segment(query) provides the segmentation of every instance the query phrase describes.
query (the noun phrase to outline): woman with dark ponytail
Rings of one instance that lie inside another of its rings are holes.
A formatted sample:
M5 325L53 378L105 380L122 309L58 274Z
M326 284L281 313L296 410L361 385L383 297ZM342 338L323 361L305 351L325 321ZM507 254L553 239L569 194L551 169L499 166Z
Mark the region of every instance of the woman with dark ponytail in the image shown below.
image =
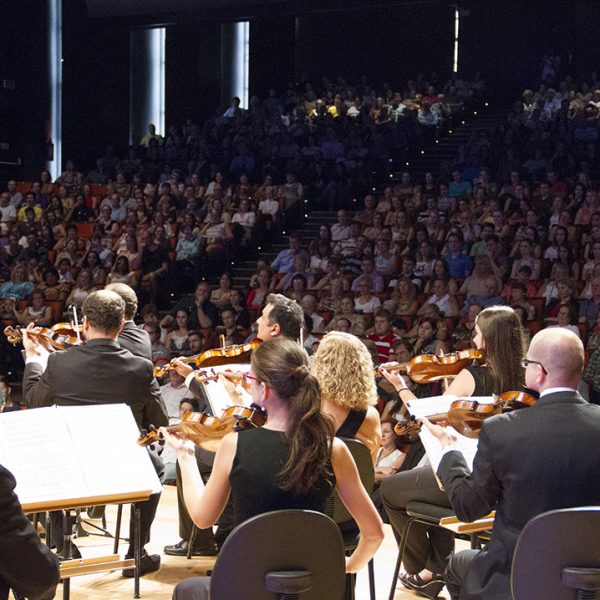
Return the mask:
M354 573L363 568L374 554L383 538L382 523L376 510L362 485L353 459L344 443L334 438L332 421L321 412L321 393L318 381L309 371L305 353L298 344L286 338L279 337L264 342L253 352L248 380L253 401L267 411L268 419L263 427L229 434L223 440L217 452L211 477L205 487L200 477L192 444L171 434L165 433L168 442L176 451L182 477L185 502L192 519L199 528L208 528L218 519L231 493L235 509L234 522L238 524L255 515L274 510L296 508L322 511L335 484L342 500L357 523L361 533L359 545L347 562L347 572ZM191 578L177 585L173 595L174 600L204 600L208 598L209 578Z

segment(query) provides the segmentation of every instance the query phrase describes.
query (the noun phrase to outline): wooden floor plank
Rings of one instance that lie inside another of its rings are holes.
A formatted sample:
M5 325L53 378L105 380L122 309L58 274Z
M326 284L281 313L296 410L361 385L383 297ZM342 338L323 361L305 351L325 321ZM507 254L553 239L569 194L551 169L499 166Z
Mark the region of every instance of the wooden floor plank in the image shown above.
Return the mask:
M161 554L162 563L159 571L145 576L141 580L141 597L146 600L168 600L171 596L174 585L186 577L202 574L210 562L199 557L188 560L183 557L165 556L161 550L164 546L178 541L177 507L175 488L171 486L165 486L152 529L152 539L147 548L149 552ZM117 598L131 598L133 594L133 580L122 577L119 571L75 577L71 578L71 599L110 600ZM387 600L395 561L397 554L397 547L390 527L386 526L386 537L375 557L375 569L377 600ZM112 552L112 539L94 535L74 540L85 558L105 555ZM356 595L357 600L369 600L367 569L358 575ZM408 600L418 598L417 594L404 588L398 583L394 600ZM113 531L116 518L116 506L107 506L108 529ZM128 532L128 510L124 510L122 532ZM121 542L120 553L126 552L126 542ZM62 597L62 590L59 585L56 598ZM442 600L449 597L443 593L438 597ZM92 520L93 524L100 525L100 520ZM95 531L91 527L84 525L89 532Z

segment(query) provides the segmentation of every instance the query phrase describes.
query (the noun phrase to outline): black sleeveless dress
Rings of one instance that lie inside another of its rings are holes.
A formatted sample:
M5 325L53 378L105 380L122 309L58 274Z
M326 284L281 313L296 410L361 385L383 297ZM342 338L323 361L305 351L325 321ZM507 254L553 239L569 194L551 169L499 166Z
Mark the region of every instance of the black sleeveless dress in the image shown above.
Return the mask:
M326 500L330 495L335 483L333 475L329 478L324 477L302 495L280 489L279 473L289 457L289 447L283 432L262 428L256 428L239 432L236 453L229 478L234 506L234 520L235 526L253 516L274 510L293 509L308 509L323 512Z
M336 437L354 438L365 419L367 414L367 410L356 410L358 411L351 410L344 421L337 430L335 434Z
M492 379L488 368L475 363L465 368L473 376L475 383L475 387L472 396L488 396L494 393L501 393L501 391L494 389L495 384Z

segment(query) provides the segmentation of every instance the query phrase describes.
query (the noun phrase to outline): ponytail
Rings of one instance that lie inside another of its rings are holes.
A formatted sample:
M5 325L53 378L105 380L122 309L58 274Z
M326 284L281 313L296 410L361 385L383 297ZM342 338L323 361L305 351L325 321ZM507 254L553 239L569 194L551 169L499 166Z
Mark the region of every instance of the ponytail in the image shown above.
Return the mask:
M253 369L258 378L269 386L277 395L279 399L288 403L288 424L285 435L290 447L289 457L279 474L281 480L280 489L297 494L304 493L324 478L333 479L330 462L332 441L334 433L332 421L321 412L321 393L318 381L308 370L306 354L296 342L280 337L263 342L253 353L252 358Z

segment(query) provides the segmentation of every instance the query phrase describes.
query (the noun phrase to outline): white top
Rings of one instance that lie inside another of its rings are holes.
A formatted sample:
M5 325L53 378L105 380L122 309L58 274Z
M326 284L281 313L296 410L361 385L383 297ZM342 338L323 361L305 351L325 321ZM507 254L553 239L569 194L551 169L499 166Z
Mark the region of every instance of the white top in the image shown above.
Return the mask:
M377 455L375 466L380 467L392 467L397 459L402 455L401 451L397 449L387 456L381 459L381 456L383 452L383 448L380 449Z

